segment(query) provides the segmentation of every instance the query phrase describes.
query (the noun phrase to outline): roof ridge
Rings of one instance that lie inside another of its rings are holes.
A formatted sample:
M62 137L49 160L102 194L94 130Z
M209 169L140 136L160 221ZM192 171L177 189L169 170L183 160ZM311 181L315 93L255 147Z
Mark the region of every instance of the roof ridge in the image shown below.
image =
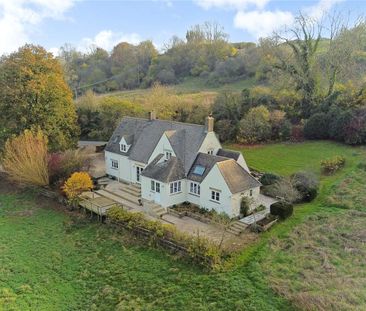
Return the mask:
M177 124L180 124L199 127L204 127L204 125L203 124L199 124L189 123L177 121L172 120L158 119L151 120L153 121L166 122ZM129 118L130 119L134 119L147 121L152 121L146 118L130 116L125 116L121 119Z

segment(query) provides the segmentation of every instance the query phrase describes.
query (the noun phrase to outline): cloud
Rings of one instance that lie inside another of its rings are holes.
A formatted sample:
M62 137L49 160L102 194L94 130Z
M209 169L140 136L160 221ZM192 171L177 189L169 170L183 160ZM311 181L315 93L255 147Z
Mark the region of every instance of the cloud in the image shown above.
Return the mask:
M121 42L127 42L133 44L139 44L142 40L139 34L135 33L124 34L122 33L115 33L110 30L103 30L98 33L92 38L83 38L80 45L78 46L78 50L85 52L92 46L96 46L104 49L109 51L117 44Z
M241 10L246 8L250 6L253 6L260 9L264 8L265 6L270 0L194 0L198 5L205 9L208 9L216 7L216 8L235 9Z
M248 31L252 35L257 39L263 37L270 35L273 31L282 27L291 25L294 21L294 15L290 12L276 10L278 11L251 11L247 12L241 11L237 12L234 19L234 23L235 27Z
M306 14L315 19L319 19L326 13L332 9L332 7L338 3L345 1L343 0L320 0L318 3L310 7L305 8L305 10L304 10Z
M59 19L63 18L64 13L72 7L77 0L0 0L0 54L13 52L15 50L20 46L30 41L29 38L31 34L42 21L48 18L55 19Z

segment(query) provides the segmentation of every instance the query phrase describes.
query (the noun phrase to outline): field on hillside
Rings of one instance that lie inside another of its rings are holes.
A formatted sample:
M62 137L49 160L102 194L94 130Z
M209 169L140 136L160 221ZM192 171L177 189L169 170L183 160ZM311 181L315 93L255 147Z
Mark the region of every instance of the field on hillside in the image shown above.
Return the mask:
M292 305L315 309L327 304L333 296L337 298L333 310L340 306L365 308L364 289L364 256L363 232L366 225L366 218L333 206L327 202L329 196L336 193L337 185L347 179L357 168L359 162L364 161L365 150L331 143L317 142L308 142L303 144L262 146L257 148L242 148L250 166L282 174L287 174L314 166L317 171L320 159L339 154L347 158L346 167L334 176L321 178L321 194L314 202L296 207L294 215L290 219L278 224L269 232L262 234L258 243L249 247L222 272L211 273L203 271L160 250L153 249L139 243L125 233L119 233L104 225L65 212L53 203L38 199L31 192L14 192L2 179L0 192L0 310L293 310ZM350 288L349 292L341 291L342 279ZM349 217L344 219L337 228L337 217L343 217L348 213ZM349 251L345 249L344 239L350 239ZM300 305L301 297L305 298L308 305ZM359 185L350 183L350 187L361 189ZM358 217L354 227L351 222L353 217ZM324 253L313 251L324 247ZM356 277L354 282L350 279L347 275ZM336 279L338 283L331 283L331 278ZM311 234L314 228L315 239Z
M241 80L216 87L211 87L206 85L205 81L199 78L187 78L182 82L175 85L168 86L168 90L170 90L172 94L176 94L180 99L188 104L211 105L220 92L225 91L241 92L245 88L250 88L256 85L256 83L254 79ZM104 94L100 94L100 96L114 96L131 100L132 102L143 103L150 94L151 89L134 89L136 90L131 90L112 92Z

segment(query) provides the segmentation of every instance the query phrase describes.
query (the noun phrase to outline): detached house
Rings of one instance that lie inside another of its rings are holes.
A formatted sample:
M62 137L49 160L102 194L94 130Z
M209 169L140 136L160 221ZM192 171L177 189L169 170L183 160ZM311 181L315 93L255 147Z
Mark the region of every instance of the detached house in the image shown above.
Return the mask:
M220 213L224 212L233 218L239 215L241 198L245 196L257 198L261 184L251 175L245 160L240 152L223 149L214 131L214 119L209 116L204 126L156 119L153 111L147 119L125 117L114 132L105 149L106 173L121 182L141 185L141 202L150 201L160 205L164 208L187 201L207 209L213 209Z

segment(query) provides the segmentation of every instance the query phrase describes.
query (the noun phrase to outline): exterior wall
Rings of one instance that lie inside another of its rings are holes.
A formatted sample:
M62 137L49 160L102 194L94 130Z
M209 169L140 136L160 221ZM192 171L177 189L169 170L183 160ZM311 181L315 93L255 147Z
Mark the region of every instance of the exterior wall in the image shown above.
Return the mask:
M187 193L186 180L181 180L181 192L174 194L170 194L170 183L164 183L157 181L155 181L160 183L160 197L156 192L151 189L151 183L152 179L148 178L149 177L142 176L141 188L141 192L142 198L149 201L153 201L163 207L167 207L187 201ZM157 195L159 196L159 200L157 200Z
M232 195L232 207L235 214L239 215L240 211L240 206L242 197L247 196L245 197L252 198L257 198L260 192L260 187L254 187L256 188L249 189L245 191L238 193ZM252 196L250 196L250 190L252 190ZM253 208L256 206L252 206Z
M238 157L237 163L242 167L248 172L250 173L250 171L244 158L242 154L240 154L239 159Z
M130 161L127 156L124 156L106 151L105 152L106 174L113 176L119 180L124 180L122 181L130 182L131 180L131 176ZM117 161L118 163L118 169L112 168L111 165L111 161L112 159Z
M200 203L201 207L206 208L210 210L215 210L219 213L223 212L227 214L231 217L238 216L233 213L231 203L232 205L232 195L221 173L216 164L208 174L201 184L201 190ZM211 199L211 190L220 190L220 202L216 202Z
M208 153L209 150L214 150L213 154L216 155L218 150L218 149L222 148L220 143L217 137L216 136L215 132L208 132L198 152L204 153Z
M122 155L105 151L106 174L113 176L117 179L122 181L136 183L136 166L146 167L146 164L130 160L127 156ZM111 167L111 159L118 161L118 170Z
M172 154L172 156L176 156L170 143L166 135L164 134L163 134L151 155L148 161L148 163L149 163L155 159L157 155L162 154L165 156L165 151L170 151Z

